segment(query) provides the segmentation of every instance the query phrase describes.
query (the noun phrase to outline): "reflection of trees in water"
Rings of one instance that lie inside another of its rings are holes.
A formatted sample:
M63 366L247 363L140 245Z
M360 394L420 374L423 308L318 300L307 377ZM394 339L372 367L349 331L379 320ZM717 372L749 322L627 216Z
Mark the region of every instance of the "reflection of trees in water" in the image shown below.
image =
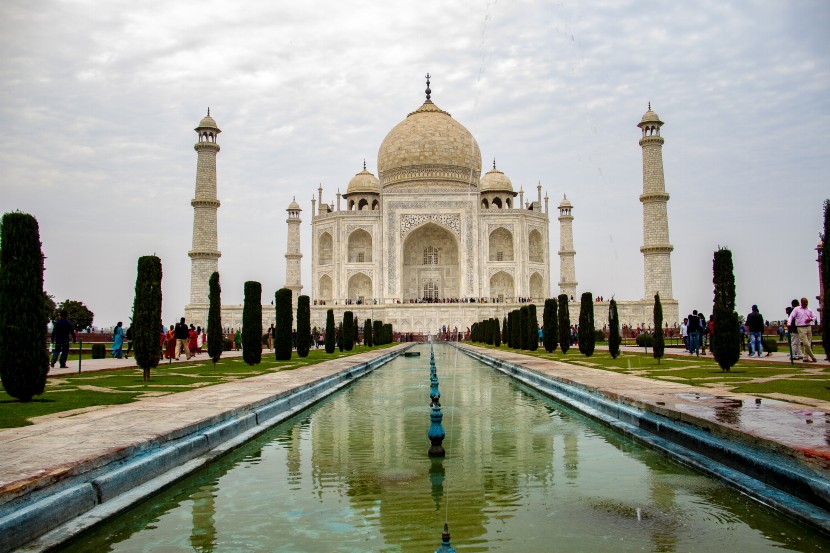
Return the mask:
M715 416L718 421L727 424L737 425L740 424L741 418L741 411L743 404L742 400L726 398L719 398L718 404L714 408Z
M216 513L216 494L218 490L215 480L205 485L199 487L191 496L193 503L192 512L191 545L196 552L212 552L216 537L215 517Z

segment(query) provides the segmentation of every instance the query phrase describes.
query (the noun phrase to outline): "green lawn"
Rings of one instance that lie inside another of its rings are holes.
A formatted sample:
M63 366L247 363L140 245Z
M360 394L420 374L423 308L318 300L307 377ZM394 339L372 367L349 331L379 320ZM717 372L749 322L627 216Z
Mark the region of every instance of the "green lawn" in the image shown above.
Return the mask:
M649 353L623 353L614 360L607 351L597 349L591 357L585 357L575 348L571 348L565 355L559 349L549 354L541 348L534 352L514 350L519 353L597 369L700 386L724 388L737 392L761 396L779 394L830 401L830 369L797 362L793 365L758 361L740 361L725 374L713 359L681 354L677 357L663 357L659 362ZM824 356L821 346L813 348L816 357ZM486 345L476 344L481 347L494 348ZM497 349L507 350L504 345Z
M306 358L298 358L295 351L290 361L276 361L273 352L264 352L261 364L249 366L240 358L220 360L215 366L205 355L201 361L174 364L162 363L151 371L151 380L144 383L141 368L129 368L49 377L45 393L25 404L11 397L0 387L0 429L32 424L29 418L76 409L127 403L146 397L175 393L278 371L291 370L333 359L387 347L368 348L358 345L350 352L336 350L330 355L325 353L324 349L312 349Z

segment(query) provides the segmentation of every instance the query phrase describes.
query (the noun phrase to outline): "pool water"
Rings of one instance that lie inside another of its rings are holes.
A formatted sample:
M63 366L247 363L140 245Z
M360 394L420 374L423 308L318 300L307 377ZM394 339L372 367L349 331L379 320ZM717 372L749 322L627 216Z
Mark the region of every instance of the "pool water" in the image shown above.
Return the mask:
M421 357L400 357L303 413L275 427L192 476L77 539L63 551L338 552L432 552L438 547L444 522L448 523L457 552L624 552L629 551L737 553L743 551L830 551L827 539L817 531L788 520L716 480L690 470L525 387L447 346L435 347L444 418L446 459L429 459L429 345L420 345Z

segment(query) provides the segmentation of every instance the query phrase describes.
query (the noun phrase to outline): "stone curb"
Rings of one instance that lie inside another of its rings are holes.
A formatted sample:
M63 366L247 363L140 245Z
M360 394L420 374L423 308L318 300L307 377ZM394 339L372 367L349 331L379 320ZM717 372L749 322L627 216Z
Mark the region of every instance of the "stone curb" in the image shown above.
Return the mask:
M610 399L599 390L592 390L573 381L562 381L526 368L463 347L455 346L466 354L542 393L622 433L663 452L677 461L719 478L762 503L820 530L830 535L830 481L808 469L779 448L756 447L713 434L709 428L646 410L636 401L620 396Z
M245 408L227 411L125 450L113 451L73 470L74 475L56 482L45 483L43 487L0 505L0 553L20 548L25 551L44 551L56 546L105 519L118 513L205 465L210 461L373 371L409 348L403 347L312 382L250 404Z

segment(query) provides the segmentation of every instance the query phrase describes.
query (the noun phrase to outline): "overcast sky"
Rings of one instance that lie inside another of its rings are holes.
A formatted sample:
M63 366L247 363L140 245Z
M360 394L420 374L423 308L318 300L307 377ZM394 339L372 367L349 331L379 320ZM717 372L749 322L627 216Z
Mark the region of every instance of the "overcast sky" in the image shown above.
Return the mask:
M21 210L37 217L45 256L45 289L58 300L77 299L93 309L98 327L130 320L138 256L156 253L163 261L164 322L180 317L188 300L197 136L193 129L209 107L221 130L218 172L220 270L225 304L242 303L244 280L261 281L265 304L285 282L286 208L295 195L303 210L303 292L311 294L310 200L321 182L328 202L364 164L376 175L377 150L388 131L423 102L426 72L432 74L432 100L474 133L487 168L495 157L501 170L533 197L540 181L554 208L565 193L573 203L577 289L620 299L642 299L642 166L638 124L649 102L665 123L662 132L675 295L684 314L696 307L709 314L712 304L712 255L719 246L731 248L734 257L739 311L744 315L755 302L767 319L778 319L791 298L818 295L817 253L823 202L830 192L830 2L793 0L741 2L576 1L315 1L293 2L5 0L0 5L0 212ZM559 224L553 212L550 229L552 293L557 295Z

